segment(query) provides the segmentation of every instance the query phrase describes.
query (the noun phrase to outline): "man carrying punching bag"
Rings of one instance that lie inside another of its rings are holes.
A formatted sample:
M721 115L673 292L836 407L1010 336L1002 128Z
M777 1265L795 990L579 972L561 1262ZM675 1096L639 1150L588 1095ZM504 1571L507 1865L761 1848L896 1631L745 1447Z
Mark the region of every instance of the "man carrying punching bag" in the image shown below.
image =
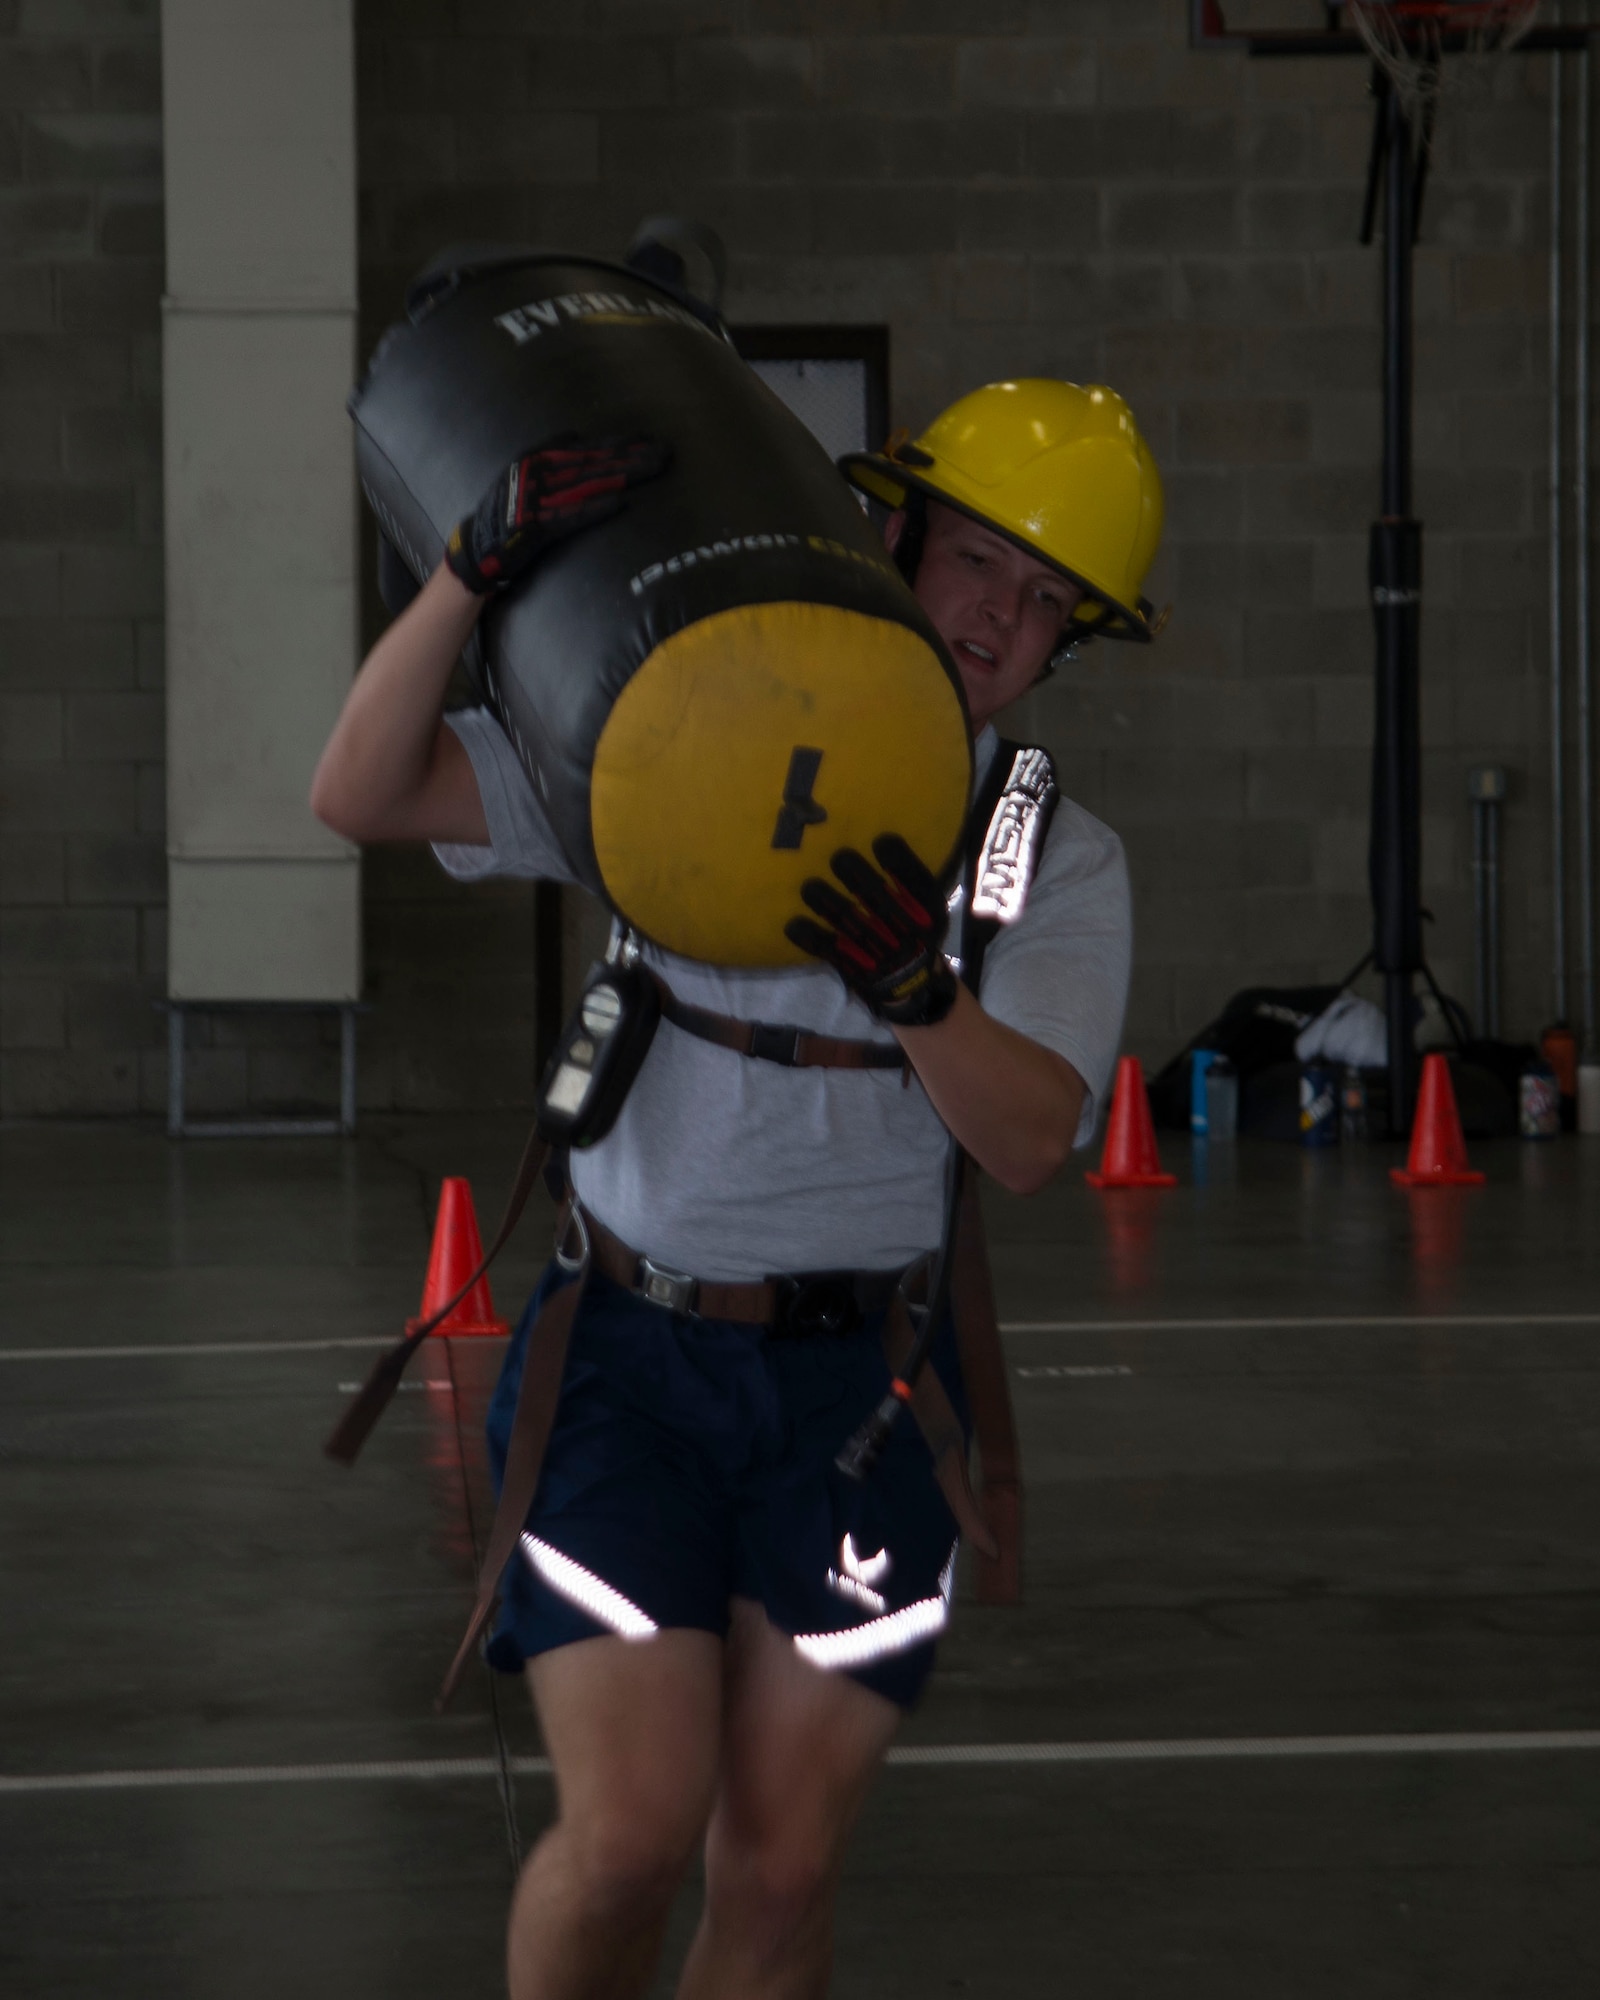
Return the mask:
M551 1434L488 1652L492 1665L526 1672L555 1770L559 1815L524 1868L511 1913L507 1960L512 2000L637 1995L650 1983L670 1905L694 1849L705 1843L706 1905L677 1990L687 2000L820 1996L828 1988L834 1896L848 1834L901 1717L923 1688L949 1609L959 1514L1010 1555L1018 1513L1014 1457L984 1438L981 1507L929 1448L941 1418L965 1425L964 1346L941 1324L916 1422L895 1424L869 1477L853 1481L835 1463L843 1444L889 1389L895 1281L937 1249L948 1213L952 1146L1017 1194L1041 1189L1091 1133L1119 1042L1132 943L1126 871L1116 835L1058 793L1044 752L998 742L992 720L1084 637L1153 638L1141 589L1161 532L1160 476L1125 404L1108 389L1018 380L967 395L917 439L845 462L846 475L890 508L884 540L958 666L975 734L976 788L962 893L951 897L892 825L864 853L825 845L786 933L816 968L734 973L642 947L665 1017L613 1127L570 1167L594 1262L574 1320ZM667 444L569 442L521 457L453 538L446 559L366 660L318 768L312 805L331 827L356 841L429 840L452 875L572 878L520 758L488 711L440 714L451 670L491 590L537 587L543 549L618 505L667 461ZM564 1278L552 1265L513 1340L489 1421L494 1461L502 1467L533 1314Z

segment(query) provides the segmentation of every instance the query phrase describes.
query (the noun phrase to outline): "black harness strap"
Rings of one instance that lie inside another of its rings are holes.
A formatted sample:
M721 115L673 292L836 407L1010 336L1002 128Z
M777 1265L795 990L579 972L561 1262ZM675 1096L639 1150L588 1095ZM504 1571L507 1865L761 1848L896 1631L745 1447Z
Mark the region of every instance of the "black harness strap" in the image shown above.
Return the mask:
M975 1163L963 1153L956 1163L957 1179L947 1244L949 1296L961 1368L981 1464L978 1500L992 1542L974 1538L974 1585L980 1603L1014 1605L1021 1597L1022 1490L1019 1446L999 1325ZM1021 913L1059 794L1053 764L1045 750L1001 738L969 813L963 887L960 977L977 998L987 950L1004 925Z
M833 1038L789 1025L767 1023L719 1014L681 1001L657 974L662 1016L685 1033L748 1057L787 1067L817 1067L867 1069L908 1069L907 1059L898 1044Z

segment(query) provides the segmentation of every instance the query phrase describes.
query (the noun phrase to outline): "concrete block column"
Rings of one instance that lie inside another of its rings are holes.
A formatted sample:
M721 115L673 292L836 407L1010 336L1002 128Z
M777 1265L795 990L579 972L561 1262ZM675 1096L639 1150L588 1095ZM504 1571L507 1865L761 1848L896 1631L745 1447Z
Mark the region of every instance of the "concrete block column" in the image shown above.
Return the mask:
M356 237L353 0L162 0L167 288L163 304L164 481L167 629L169 992L174 1001L354 1001L361 987L359 854L315 823L306 803L312 768L349 684L358 649L356 510L352 438L344 407L355 363Z

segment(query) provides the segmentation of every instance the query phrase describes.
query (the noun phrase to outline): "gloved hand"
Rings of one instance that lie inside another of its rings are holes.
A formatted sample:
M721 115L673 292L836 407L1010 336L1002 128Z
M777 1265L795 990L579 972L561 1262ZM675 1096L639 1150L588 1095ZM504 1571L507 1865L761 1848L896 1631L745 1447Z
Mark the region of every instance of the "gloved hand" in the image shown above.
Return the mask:
M949 923L946 901L931 873L901 837L887 833L872 843L877 868L855 849L843 848L832 856L831 869L849 896L822 878L810 878L801 886L802 901L834 928L827 929L805 917L795 917L785 927L785 935L800 949L831 964L847 986L881 1020L897 1026L926 1026L942 1020L955 1004L959 981L940 949Z
M624 488L659 475L670 461L670 448L647 436L587 442L568 434L517 456L495 480L476 509L459 523L446 546L445 561L461 582L478 596L505 589L518 580L554 544L621 511Z

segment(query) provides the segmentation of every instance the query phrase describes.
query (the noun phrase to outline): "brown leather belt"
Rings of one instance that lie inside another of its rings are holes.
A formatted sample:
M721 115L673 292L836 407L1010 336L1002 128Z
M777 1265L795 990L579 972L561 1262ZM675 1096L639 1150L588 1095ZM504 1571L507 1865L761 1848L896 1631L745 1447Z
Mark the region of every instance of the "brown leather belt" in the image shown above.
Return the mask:
M866 1315L887 1308L903 1273L896 1271L835 1271L777 1275L763 1280L738 1283L701 1280L659 1264L629 1246L584 1209L583 1219L590 1238L592 1267L652 1305L685 1314L762 1326L777 1338L842 1336L856 1331Z

